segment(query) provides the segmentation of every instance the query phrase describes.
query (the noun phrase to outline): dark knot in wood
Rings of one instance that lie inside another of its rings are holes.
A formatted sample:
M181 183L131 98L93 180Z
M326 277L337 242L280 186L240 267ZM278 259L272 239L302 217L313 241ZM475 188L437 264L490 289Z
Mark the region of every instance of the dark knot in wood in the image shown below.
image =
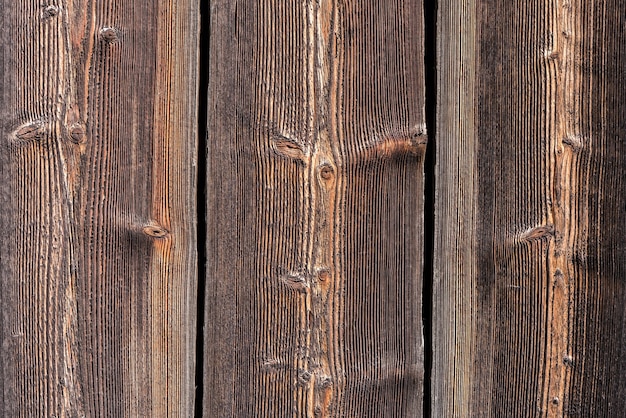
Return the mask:
M166 237L169 235L169 231L162 227L162 226L154 224L148 224L143 227L143 231L146 235L154 238L161 239Z
M108 43L113 43L118 41L119 39L118 32L115 28L111 27L105 27L101 29L99 33L102 40Z

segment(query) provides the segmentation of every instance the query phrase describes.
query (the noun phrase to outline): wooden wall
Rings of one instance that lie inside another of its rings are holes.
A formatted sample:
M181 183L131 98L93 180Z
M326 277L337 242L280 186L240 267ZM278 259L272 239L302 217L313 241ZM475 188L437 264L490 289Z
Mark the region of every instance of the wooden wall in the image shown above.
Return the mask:
M423 162L427 139L424 111L424 82L421 2L413 0L382 5L379 1L344 2L333 0L298 2L217 1L212 3L208 99L207 248L207 276L203 415L262 416L420 416L422 408L423 352L421 329Z
M198 18L195 2L183 0L150 4L141 0L67 0L49 4L28 0L4 3L1 13L0 96L0 229L4 237L0 244L0 415L5 417L192 416L194 396L197 268L196 237L197 92Z
M436 207L433 331L433 416L526 416L621 417L626 406L626 388L622 379L626 370L626 240L626 152L622 77L626 72L623 2L611 0L444 1L439 4Z
M422 417L620 417L626 408L626 302L626 115L622 79L626 72L625 2L618 0L358 0L172 0L165 2L130 0L17 0L0 8L0 350L0 416L13 417Z

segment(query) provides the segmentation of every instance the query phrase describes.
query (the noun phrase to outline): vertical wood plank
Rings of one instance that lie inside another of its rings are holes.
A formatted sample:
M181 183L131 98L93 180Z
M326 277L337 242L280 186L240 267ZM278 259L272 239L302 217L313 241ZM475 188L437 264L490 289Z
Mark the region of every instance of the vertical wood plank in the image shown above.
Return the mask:
M62 0L45 3L25 0L4 4L1 13L3 43L0 65L3 78L0 88L1 113L0 174L0 228L5 237L0 245L0 298L1 416L189 416L193 415L196 277L195 204L196 168L198 15L196 3L180 0L152 5L141 1Z
M421 329L423 162L426 140L424 121L423 23L421 2L337 1L215 1L211 3L210 63L207 179L208 247L205 335L204 416L420 416L422 411L423 349Z
M626 256L624 240L626 200L623 90L619 86L626 67L625 52L623 1L605 0L586 2L578 0L482 1L465 0L460 2L445 1L440 4L439 22L438 137L434 317L433 415L438 416L621 416L626 406L622 377L626 369L624 296L626 284L623 279Z

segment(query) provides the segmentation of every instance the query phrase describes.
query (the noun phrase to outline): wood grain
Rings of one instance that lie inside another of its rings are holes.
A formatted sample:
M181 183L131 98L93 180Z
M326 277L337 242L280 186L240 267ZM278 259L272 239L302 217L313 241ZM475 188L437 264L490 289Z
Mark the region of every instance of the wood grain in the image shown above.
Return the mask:
M438 38L438 135L434 310L433 416L622 416L626 403L622 377L626 369L624 296L626 285L623 279L626 256L624 213L626 209L624 159L624 98L620 83L625 70L625 48L623 2L613 0L585 2L579 0L485 1L464 0L440 2Z
M335 1L213 1L211 5L207 183L207 272L203 416L313 417L420 416L422 411L423 349L421 330L423 159L426 143L424 119L423 28L421 2Z
M1 105L0 128L0 230L4 234L0 246L0 362L0 415L13 417L118 416L189 416L193 415L196 282L195 207L197 119L198 14L195 3L181 0L151 4L140 1L115 1L65 0L48 4L27 0L5 3L0 14L2 38L0 100Z

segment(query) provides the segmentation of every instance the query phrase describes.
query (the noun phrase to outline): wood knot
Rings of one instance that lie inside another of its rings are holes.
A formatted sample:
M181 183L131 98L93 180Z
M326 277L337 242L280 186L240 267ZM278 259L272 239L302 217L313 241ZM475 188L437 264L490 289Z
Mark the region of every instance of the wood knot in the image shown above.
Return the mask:
M282 283L290 289L298 291L305 292L309 288L309 284L307 279L305 275L300 273L290 273L281 277Z
M108 43L114 43L118 41L119 39L118 30L112 27L103 27L99 32L100 38L104 41Z
M570 148L573 152L577 152L580 151L583 147L583 137L580 135L569 135L562 139L562 143Z
M285 367L284 361L278 358L271 358L263 361L262 368L263 371L268 372Z
M525 242L531 242L550 239L555 236L555 230L553 225L549 224L547 225L539 226L528 230L523 233L519 236L520 241Z
M319 381L318 386L320 389L324 389L328 388L333 385L333 380L331 376L323 375L316 379Z
M304 386L308 385L311 379L311 373L308 371L303 369L299 369L298 372L298 384L302 386Z
M155 223L150 224L146 225L142 228L143 233L148 236L153 238L160 239L167 237L171 233L167 229Z
M54 17L58 15L60 11L59 7L54 5L48 5L43 9L42 14L42 18L44 19L48 19Z
M424 154L428 139L425 133L418 132L408 137L395 137L376 140L367 145L361 149L359 157L360 161L370 162L382 160L398 160L409 157L417 157Z
M555 50L545 50L544 53L544 57L549 61L555 61L559 59L559 52Z
M85 126L81 123L73 123L69 128L69 135L72 142L76 144L81 144L86 142L86 133Z
M45 124L41 121L33 121L24 124L18 127L13 133L14 141L18 144L23 144L40 140L45 136L48 130Z
M308 158L307 154L307 149L298 142L287 137L282 135L278 135L272 139L271 146L274 152L280 156L305 164Z
M329 270L325 269L323 269L318 272L318 281L323 283L327 282L330 278L330 274Z
M328 163L324 163L319 166L318 170L320 176L323 180L328 181L332 180L334 177L334 168Z

